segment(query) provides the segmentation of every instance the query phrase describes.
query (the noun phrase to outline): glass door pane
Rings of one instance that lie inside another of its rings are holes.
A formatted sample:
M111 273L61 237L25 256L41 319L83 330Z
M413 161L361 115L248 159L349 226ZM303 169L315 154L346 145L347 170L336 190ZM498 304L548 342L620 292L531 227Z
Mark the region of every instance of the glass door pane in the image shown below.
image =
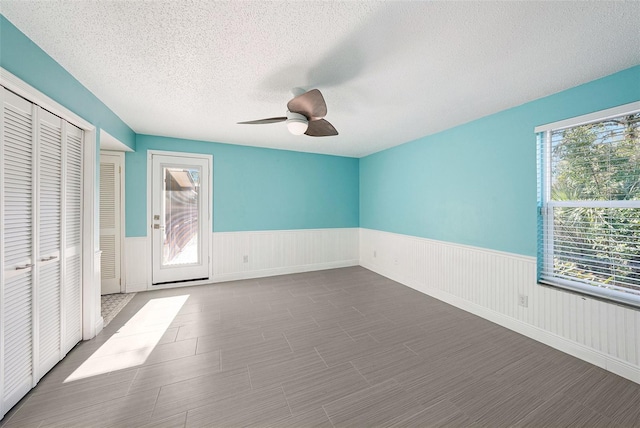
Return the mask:
M200 178L203 174L200 167L172 167L164 166L162 174L164 181L163 209L164 215L164 235L162 251L162 266L201 264L200 242Z

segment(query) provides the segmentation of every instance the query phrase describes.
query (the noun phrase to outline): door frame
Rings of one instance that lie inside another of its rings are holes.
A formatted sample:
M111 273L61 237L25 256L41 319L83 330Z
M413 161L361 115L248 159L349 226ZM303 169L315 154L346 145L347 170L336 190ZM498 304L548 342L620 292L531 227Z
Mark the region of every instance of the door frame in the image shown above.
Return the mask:
M147 289L173 288L180 287L206 284L210 283L213 277L213 239L212 235L213 207L213 155L205 154L155 150L147 150L147 203L146 222L147 238L147 253L148 257L147 264ZM209 197L207 235L209 256L208 257L208 279L180 282L160 284L153 285L153 236L151 219L153 215L152 198L153 186L153 155L172 156L198 159L207 161L209 170L209 186L208 199Z
M125 271L126 267L124 254L125 248L125 235L124 231L125 227L125 157L124 152L111 150L106 150L100 149L100 163L102 160L102 155L113 156L118 158L118 165L121 169L120 174L119 202L120 208L120 212L115 214L119 217L120 226L119 233L120 243L119 247L120 271L120 293L124 293L126 289L125 277L126 279Z

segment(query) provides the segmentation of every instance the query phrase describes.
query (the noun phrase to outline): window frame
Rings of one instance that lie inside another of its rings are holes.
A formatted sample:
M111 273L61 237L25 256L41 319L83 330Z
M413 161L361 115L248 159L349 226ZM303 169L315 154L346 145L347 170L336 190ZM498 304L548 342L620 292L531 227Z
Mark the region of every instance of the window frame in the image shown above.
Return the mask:
M544 261L546 257L553 257L554 228L553 207L623 208L640 208L640 201L550 201L551 189L551 136L552 132L598 122L602 122L616 117L633 114L640 112L640 101L635 102L548 124L539 126L535 128L537 148L538 219L537 224L538 247L537 262L537 282L543 284L561 288L635 307L640 309L640 292L636 294L603 287L599 287L565 279L560 277L546 278L542 277Z

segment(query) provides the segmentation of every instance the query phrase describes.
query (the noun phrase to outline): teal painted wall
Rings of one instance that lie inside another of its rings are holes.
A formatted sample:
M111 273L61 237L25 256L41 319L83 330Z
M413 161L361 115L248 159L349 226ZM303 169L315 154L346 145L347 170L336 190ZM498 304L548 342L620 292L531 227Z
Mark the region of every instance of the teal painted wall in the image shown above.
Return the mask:
M604 78L423 138L360 159L360 227L475 246L536 257L537 201L536 140L534 127L541 125L640 100L640 65Z
M125 154L126 188L126 237L147 236L147 150L156 150L208 154L213 155L213 219L212 230L217 232L238 231L358 227L359 217L359 159L233 145L144 135L138 135L136 142L137 152Z
M0 16L0 66L84 119L98 128L103 129L130 148L135 148L135 134L132 129L60 65L34 43L1 14Z
M4 17L0 14L0 65L7 70L97 127L103 129L137 152L126 155L126 236L146 236L146 150L150 149L214 154L214 204L213 231L269 230L342 227L363 227L471 245L532 256L536 256L536 142L533 130L536 126L639 100L640 96L640 65L604 78L360 159L345 158L141 135L137 136L119 117Z
M347 227L357 227L359 219L358 190L358 159L235 146L223 144L138 135L94 95L10 22L0 14L0 66L94 125L108 132L123 143L138 151L126 154L126 236L146 236L146 149L214 154L214 192L213 231L269 230Z

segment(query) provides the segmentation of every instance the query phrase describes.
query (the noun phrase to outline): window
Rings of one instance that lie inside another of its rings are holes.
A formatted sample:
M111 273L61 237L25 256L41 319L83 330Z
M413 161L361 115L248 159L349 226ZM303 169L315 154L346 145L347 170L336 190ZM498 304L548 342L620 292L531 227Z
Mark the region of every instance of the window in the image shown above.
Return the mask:
M538 276L540 282L571 289L640 307L640 102L585 116L536 128L539 144L539 211Z

